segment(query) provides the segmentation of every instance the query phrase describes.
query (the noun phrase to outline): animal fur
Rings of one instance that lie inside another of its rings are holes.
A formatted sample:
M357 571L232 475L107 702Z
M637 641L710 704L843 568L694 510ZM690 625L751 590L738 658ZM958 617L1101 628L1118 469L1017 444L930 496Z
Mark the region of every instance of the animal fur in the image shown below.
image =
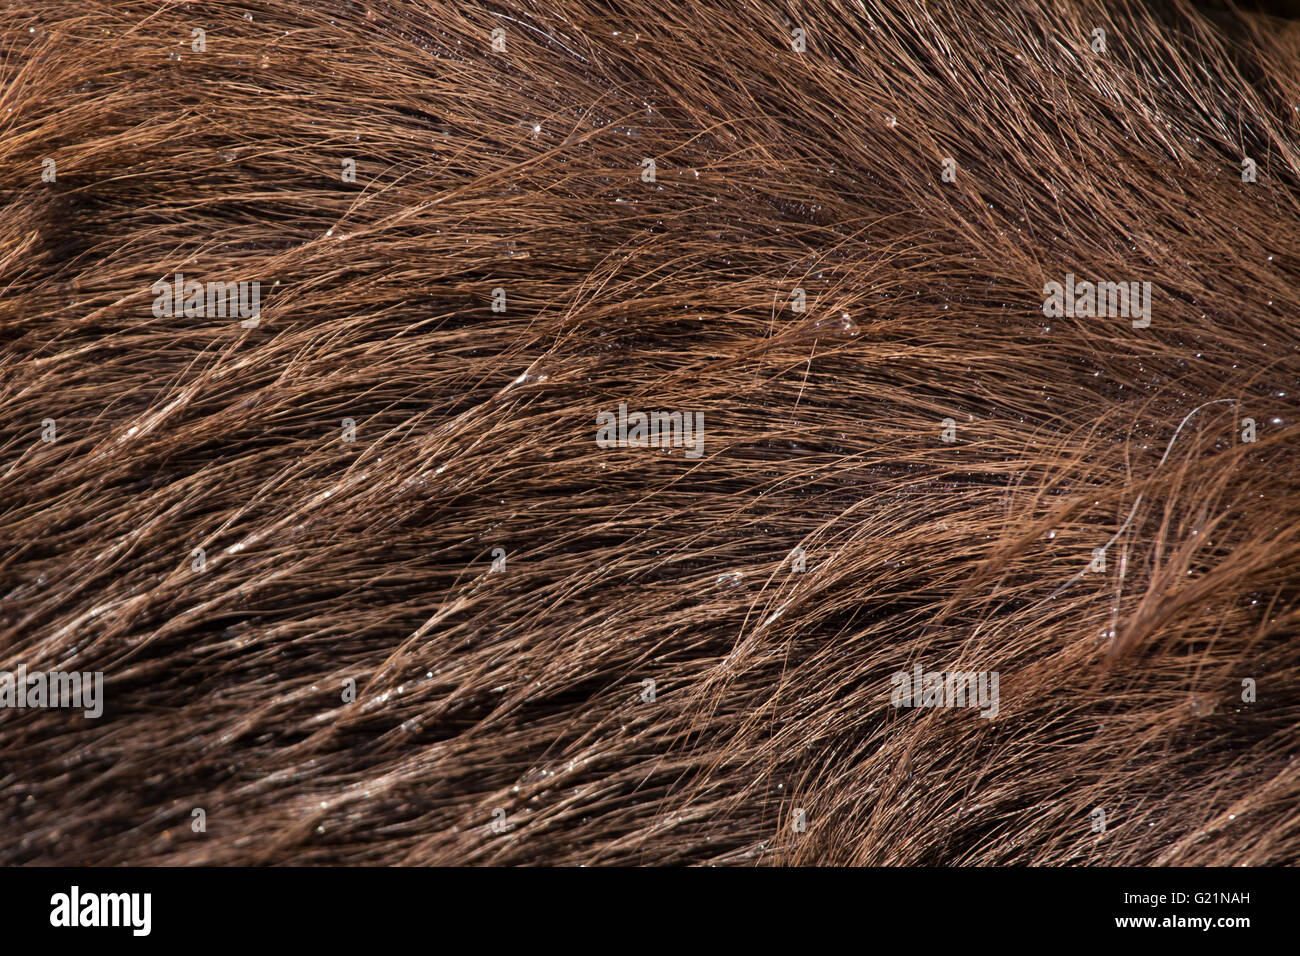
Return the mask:
M103 672L103 717L61 708L0 710L0 862L43 864L1294 864L1300 851L1300 425L1300 37L1296 25L1256 13L1172 3L700 0L676 5L606 0L195 2L34 0L5 11L0 50L0 670ZM891 675L914 669L1000 674L999 712L892 706ZM1151 321L1043 314L1045 285L1065 278L1151 282ZM179 273L198 282L260 282L257 327L230 316L154 314L152 286ZM627 409L703 415L703 449L599 446L597 415Z

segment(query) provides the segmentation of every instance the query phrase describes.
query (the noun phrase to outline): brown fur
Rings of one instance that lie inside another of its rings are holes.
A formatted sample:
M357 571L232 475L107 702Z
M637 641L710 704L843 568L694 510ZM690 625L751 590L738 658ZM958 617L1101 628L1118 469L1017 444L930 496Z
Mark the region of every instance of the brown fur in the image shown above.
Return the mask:
M173 4L34 0L0 24L0 668L103 670L106 714L0 710L0 860L10 863L977 864L1294 864L1299 846L1300 427L1300 38L1281 21L1178 4L826 2L516 0L471 5L384 0ZM890 675L913 667L1000 672L1000 714L890 706ZM151 284L178 271L193 279L262 281L260 327L225 318L153 317ZM1153 282L1150 328L1111 318L1045 318L1042 287L1065 276ZM595 416L618 407L704 412L705 453L596 446ZM1112 541L1106 573L1086 572L1093 550ZM1258 183L1241 182L1242 156L1258 161ZM1258 442L1239 441L1243 417L1258 422Z

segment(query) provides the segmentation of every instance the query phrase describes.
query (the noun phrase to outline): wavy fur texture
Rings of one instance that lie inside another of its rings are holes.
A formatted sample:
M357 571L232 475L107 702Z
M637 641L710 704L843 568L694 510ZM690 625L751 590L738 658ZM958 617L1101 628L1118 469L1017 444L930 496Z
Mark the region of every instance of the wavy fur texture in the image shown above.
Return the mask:
M1300 854L1300 426L1300 31L1261 14L1172 3L703 0L681 5L599 0L35 1L7 7L0 36L0 670L103 672L104 716L53 708L0 710L0 861L38 864L1294 864ZM922 668L1000 674L998 712L893 706L891 675ZM627 409L703 413L703 449L598 446L597 415ZM1150 320L1044 314L1045 288L1066 279L1151 282ZM260 282L257 326L224 315L155 315L155 282Z

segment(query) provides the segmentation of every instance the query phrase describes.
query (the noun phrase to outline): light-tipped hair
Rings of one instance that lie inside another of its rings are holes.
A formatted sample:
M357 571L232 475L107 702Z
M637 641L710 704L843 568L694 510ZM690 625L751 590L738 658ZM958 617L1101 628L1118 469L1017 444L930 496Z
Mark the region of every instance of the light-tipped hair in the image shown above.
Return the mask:
M1260 14L1168 3L1000 0L956 6L896 0L650 4L622 0L107 2L36 0L5 12L0 46L0 671L102 673L103 716L48 705L0 708L0 862L50 864L1289 864L1300 851L1300 468L1300 31ZM963 673L997 695L996 707L899 705L895 675ZM1125 282L1150 295L1148 321L1087 300L1089 284ZM660 447L635 442L633 414L660 415Z

